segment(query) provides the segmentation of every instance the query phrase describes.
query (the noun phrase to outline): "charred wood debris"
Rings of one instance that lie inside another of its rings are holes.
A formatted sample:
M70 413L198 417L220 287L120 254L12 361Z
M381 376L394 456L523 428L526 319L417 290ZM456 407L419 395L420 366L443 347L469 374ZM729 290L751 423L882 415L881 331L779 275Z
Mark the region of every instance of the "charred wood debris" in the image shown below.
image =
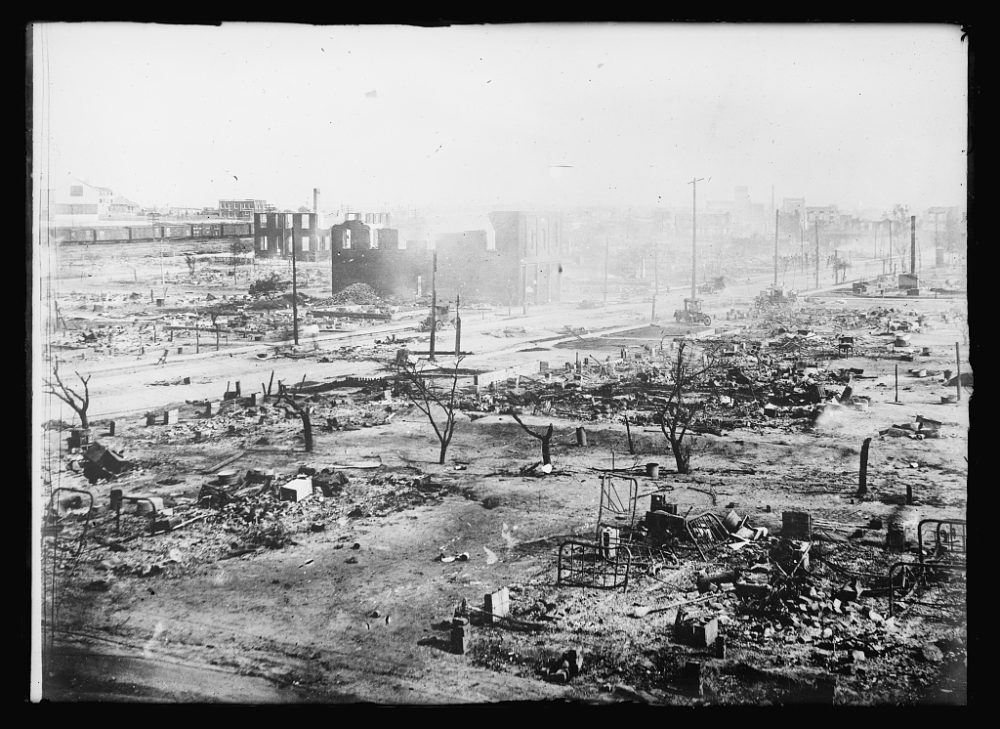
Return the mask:
M929 685L943 671L965 671L967 642L964 624L964 521L959 545L953 532L923 541L911 525L832 523L797 512L784 512L778 529L753 524L762 514L740 514L735 503L703 512L682 514L665 485L647 502L626 494L586 538L594 548L575 556L585 575L625 575L611 590L579 590L546 576L486 594L481 609L464 598L440 629L450 631L449 649L491 668L560 683L588 681L622 700L657 703L709 701L737 681L756 687L750 692L762 703L864 701L903 673ZM92 505L71 489L55 490L43 525L53 559L63 571L83 577L78 589L105 592L117 580L144 578L288 546L300 535L339 525L346 563L358 563L358 544L349 533L352 520L386 514L456 494L474 498L457 476L428 475L413 467L390 468L378 461L300 467L292 473L231 467L240 456L296 436L299 425L291 409L274 402L263 385L261 394L226 396L218 403L185 403L194 420L131 432L132 442L146 445L233 438L237 455L199 475L150 480L164 463L128 459L94 441L79 443L69 471L80 471L78 490L117 487L121 474L147 475L146 484L190 483L183 496L149 498L118 492L118 503ZM690 431L722 436L731 429L809 428L826 407L869 408L870 400L852 393L852 382L865 377L864 369L836 365L844 357L901 362L920 360L907 335L933 323L909 313L881 307L860 313L814 308L807 314L773 313L750 329L695 341L706 368L685 394L706 404ZM579 421L629 422L632 427L656 426L671 389L671 358L677 343L665 337L660 343L626 349L601 361L591 358L480 388L463 380L459 407L473 419L511 411ZM313 410L318 430L358 429L387 423L396 411L409 408L389 367L382 378L298 383L293 397ZM942 423L921 417L916 424L895 425L883 436L938 437ZM555 573L558 536L518 548L549 556ZM649 643L636 660L620 649L623 634ZM922 569L900 573L895 564L919 565ZM610 479L635 475L619 468ZM468 553L440 561L468 560ZM531 476L559 473L532 469Z

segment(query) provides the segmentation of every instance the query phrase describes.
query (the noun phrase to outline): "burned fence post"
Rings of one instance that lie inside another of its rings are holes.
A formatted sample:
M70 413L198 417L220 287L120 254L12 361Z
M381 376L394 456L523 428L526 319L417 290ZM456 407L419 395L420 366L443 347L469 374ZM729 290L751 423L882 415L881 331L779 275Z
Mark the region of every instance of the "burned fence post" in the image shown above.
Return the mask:
M896 364L894 370L895 368L895 402L899 403L898 391L899 393L898 382L898 364Z
M869 437L864 440L861 450L860 462L859 485L856 496L859 500L864 498L867 492L867 472L869 448L872 438Z
M472 631L468 618L462 617L455 617L452 622L451 641L451 646L452 652L462 655L467 653L470 646Z
M588 445L587 436L585 429L581 426L576 428L576 435L577 445L582 447L586 447Z

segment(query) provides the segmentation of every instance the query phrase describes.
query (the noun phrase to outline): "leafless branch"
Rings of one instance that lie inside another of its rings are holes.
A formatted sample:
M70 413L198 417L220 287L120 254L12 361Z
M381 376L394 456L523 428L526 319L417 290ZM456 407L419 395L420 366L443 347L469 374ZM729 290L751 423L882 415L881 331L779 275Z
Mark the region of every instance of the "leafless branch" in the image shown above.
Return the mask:
M443 463L446 451L454 433L457 387L460 364L464 357L457 357L451 375L451 389L445 395L441 388L426 379L418 370L416 364L399 364L396 368L399 377L403 378L405 385L403 391L405 395L415 407L427 417L441 446L439 463ZM439 423L434 413L435 406L444 411L445 417L443 423Z

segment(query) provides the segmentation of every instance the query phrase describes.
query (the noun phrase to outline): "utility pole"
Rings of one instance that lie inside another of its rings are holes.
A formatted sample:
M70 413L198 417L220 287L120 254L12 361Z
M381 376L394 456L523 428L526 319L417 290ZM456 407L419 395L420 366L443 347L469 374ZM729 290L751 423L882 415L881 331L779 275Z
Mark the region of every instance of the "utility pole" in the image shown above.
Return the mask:
M894 273L893 252L893 233L894 221L890 219L889 222L889 261L890 273Z
M935 222L934 233L935 261L935 266L943 265L943 255L941 252L939 241L939 215L942 214L941 211L933 211L934 218Z
M455 354L456 358L460 356L461 348L461 320L459 311L460 309L460 294L456 294L456 308L455 325L456 329L455 350Z
M297 293L296 258L294 235L294 229L291 229L290 234L292 262L292 289L293 327L293 340L296 347L299 343L298 328Z
M527 262L522 260L522 287L521 297L522 299L522 315L527 315Z
M693 302L697 298L696 283L696 183L705 179L703 178L694 178L687 184L692 184L693 195L692 236L692 279L691 298Z
M916 215L910 217L911 227L911 257L910 274L916 274L916 252L915 229L915 225Z
M609 237L607 234L606 237L605 256L604 267L603 302L605 306L607 305L608 287L609 261Z
M815 266L815 288L818 289L819 287L820 252L819 243L819 220L818 217L815 221L815 253L816 257Z
M159 214L153 210L148 216L150 223L154 233L154 237L158 238L159 244L159 258L160 278L161 287L164 286L163 249L163 242L162 235L158 236L155 235L156 227L156 223L158 222Z
M651 309L651 324L656 322L656 307L658 292L658 250L657 239L654 237L653 256L653 272L654 284Z
M435 249L432 255L432 297L431 318L430 341L430 347L429 360L435 361L435 343L437 315L436 298L436 282L437 254Z
M798 220L798 225L800 233L800 252L801 262L804 270L806 259L805 260L804 242L804 228L802 222L804 221Z
M774 259L774 287L777 288L778 280L778 221L779 211L775 208L775 234L774 238L775 242ZM773 203L773 185L772 187L772 205Z

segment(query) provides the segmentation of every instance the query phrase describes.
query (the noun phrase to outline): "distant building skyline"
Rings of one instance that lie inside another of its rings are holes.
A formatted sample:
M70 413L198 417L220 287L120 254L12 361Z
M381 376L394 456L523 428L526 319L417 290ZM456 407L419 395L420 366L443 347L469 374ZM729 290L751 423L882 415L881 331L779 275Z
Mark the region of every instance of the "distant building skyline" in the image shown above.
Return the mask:
M969 51L957 24L526 24L429 28L402 26L313 26L259 23L224 23L219 27L131 23L41 23L32 26L31 53L47 62L31 65L34 86L48 91L33 96L34 163L38 174L85 173L149 206L195 207L214 199L267 199L280 208L312 207L310 188L321 187L327 200L367 201L366 208L448 206L478 210L686 204L692 176L704 178L698 193L703 200L725 199L736 186L745 186L751 199L769 211L771 195L804 197L816 205L888 209L899 202L915 209L966 204ZM205 84L206 68L227 84ZM267 103L256 102L258 89L267 89ZM317 94L315 89L333 85L335 93Z

